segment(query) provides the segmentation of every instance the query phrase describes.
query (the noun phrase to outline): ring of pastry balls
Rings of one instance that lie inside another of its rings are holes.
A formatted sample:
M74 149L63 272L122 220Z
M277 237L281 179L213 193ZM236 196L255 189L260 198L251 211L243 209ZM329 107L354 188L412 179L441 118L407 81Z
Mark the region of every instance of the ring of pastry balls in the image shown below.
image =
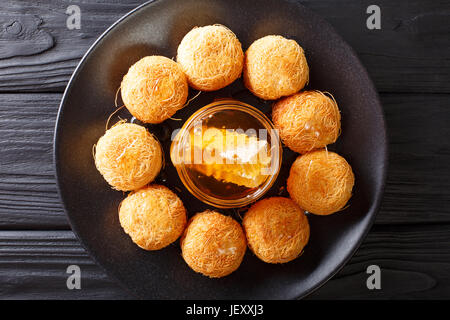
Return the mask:
M278 197L274 197L261 200L252 205L244 216L243 223L249 247L258 258L268 263L285 263L293 260L299 256L302 252L309 239L310 231L308 220L302 209L292 200L288 198Z
M244 85L256 96L265 100L279 100L273 105L272 118L275 128L279 130L281 140L292 150L301 154L292 165L287 182L287 189L291 198L275 197L263 199L253 204L245 215L241 225L231 217L209 210L196 214L187 222L186 209L178 196L164 185L147 185L154 180L163 166L163 152L160 144L143 126L120 122L104 133L95 146L95 165L104 178L114 189L131 192L119 205L119 219L121 226L135 244L146 250L159 250L171 244L181 236L180 242L183 260L195 271L211 278L225 277L239 268L248 246L258 258L267 263L287 263L301 255L310 238L310 228L304 209L313 214L328 215L343 209L351 196L355 178L352 169L345 159L337 154L321 149L337 140L341 127L341 116L336 102L332 96L319 91L301 91L309 81L309 69L303 48L295 41L271 34L253 42L244 55L241 44L233 32L223 25L210 25L193 29L184 36L177 50L177 62L162 56L146 56L131 66L121 82L121 93L125 106L135 118L145 123L158 124L168 119L186 105L189 87L203 91L214 91L228 86L243 74Z
M132 241L140 247L146 250L158 250L167 246L177 240L183 231L187 221L185 208L178 196L166 187L159 185L150 185L129 194L122 202L119 208L119 220L122 227L127 234L131 237Z
M207 26L194 28L185 35L180 44L177 51L177 60L188 79L189 85L195 89L203 91L214 91L225 87L235 81L242 74L244 55L241 44L234 33L226 27L221 25L211 25Z
M128 72L124 77L121 84L121 93L122 99L126 107L133 116L145 123L160 123L169 118L185 105L188 95L188 83L185 75L178 64L174 61L166 57L160 56L147 56L138 61L129 68Z
M287 189L292 199L303 209L311 213L319 215L328 215L334 213L343 209L350 198L352 194L355 178L351 167L344 158L334 152L323 150L317 150L298 157L292 165L289 176L287 180Z
M279 130L279 134L284 144L294 151L303 154L315 149L323 148L327 145L335 142L340 134L341 126L341 116L337 104L334 99L319 91L304 91L282 99L275 103L272 110L272 118L275 128Z
M159 142L143 127L135 124L127 123L118 123L107 131L98 141L95 147L95 165L106 181L116 190L125 191L136 190L151 182L158 174L162 166L163 156L162 149Z
M245 86L255 95L265 100L275 100L283 96L288 96L297 92L303 88L307 83L309 79L309 70L304 51L295 40L289 40L281 36L270 35L259 39L252 43L246 52L245 57L243 75Z
M208 210L197 214L190 219L181 239L181 243L182 255L187 264L195 271L212 278L217 278L226 276L235 271L240 265L242 261L247 247L245 235L239 223L232 218L213 211Z

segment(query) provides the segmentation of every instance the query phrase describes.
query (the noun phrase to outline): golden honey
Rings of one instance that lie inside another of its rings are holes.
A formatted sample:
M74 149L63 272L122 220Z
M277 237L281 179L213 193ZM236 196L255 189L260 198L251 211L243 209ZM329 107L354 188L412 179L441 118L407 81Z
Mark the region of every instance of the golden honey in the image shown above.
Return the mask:
M172 144L171 151L171 158L183 183L192 194L201 200L214 206L222 208L240 207L254 201L263 195L270 187L276 179L281 161L281 150L278 136L272 125L265 115L255 108L235 100L223 100L211 104L202 108L192 115L178 133Z

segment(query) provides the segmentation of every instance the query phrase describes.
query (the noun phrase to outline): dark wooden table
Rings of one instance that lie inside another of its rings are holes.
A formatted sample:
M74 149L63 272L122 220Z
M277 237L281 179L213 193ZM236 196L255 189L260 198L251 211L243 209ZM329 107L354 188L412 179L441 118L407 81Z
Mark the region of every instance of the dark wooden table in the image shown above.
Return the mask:
M390 164L384 200L374 226L354 257L334 278L307 299L450 299L450 1L402 0L344 0L337 2L330 0L299 1L327 19L358 53L379 91L387 120L390 143ZM0 7L0 298L37 299L60 298L77 299L81 298L126 299L131 297L115 283L93 262L80 245L70 229L57 194L52 161L52 142L55 119L62 93L76 65L88 48L105 29L128 11L139 5L142 1L120 0L108 1L82 0L68 1L2 0ZM66 268L74 263L82 268L82 290L68 290L66 286ZM381 267L382 290L367 290L367 267L373 263ZM377 4L381 9L381 30L370 30L366 28L367 6ZM66 8L74 3L81 8L81 29L68 30Z

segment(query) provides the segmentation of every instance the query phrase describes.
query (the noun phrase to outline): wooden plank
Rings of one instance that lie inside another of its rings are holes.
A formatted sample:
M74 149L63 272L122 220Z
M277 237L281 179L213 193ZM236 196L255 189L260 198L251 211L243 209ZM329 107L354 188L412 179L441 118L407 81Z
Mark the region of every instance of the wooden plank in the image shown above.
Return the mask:
M386 114L390 143L390 164L386 189L382 207L377 217L376 224L442 223L450 221L450 142L450 115L449 111L450 95L442 94L415 95L403 94L382 94L381 98ZM53 127L61 94L0 94L0 146L2 153L0 160L0 229L69 229L68 225L59 200L53 175L52 154Z
M450 137L450 95L415 95L383 94L381 98L387 123L389 144L389 167L386 187L381 209L375 223L388 224L396 223L401 224L430 222L428 223L450 222L450 140L445 137Z
M450 54L450 26L448 22L450 15L450 4L449 0L439 1L415 0L411 1L391 1L387 0L377 1L365 0L361 1L347 0L338 2L309 0L303 3L321 15L331 23L342 37L354 48L371 76L378 90L382 92L449 92L450 62L448 58ZM369 16L366 12L368 6L374 4L379 5L381 12L381 30L369 30L366 26L366 21Z
M374 227L356 254L342 270L331 280L311 295L308 299L435 299L448 297L450 290L450 248L448 244L450 240L450 225L438 225L440 226ZM79 244L70 231L0 231L0 299L120 299L133 298L117 284L109 279L101 268L95 265ZM72 263L81 267L81 290L68 290L66 286L67 275L66 270ZM381 268L381 290L368 290L366 286L367 275L366 270L368 266L375 264Z
M373 79L378 89L383 92L450 92L450 28L447 22L450 17L450 1L432 1L418 0L394 2L387 0L380 0L376 2L381 8L382 30L368 30L366 26L366 8L373 3L367 0L362 1L346 0L337 3L331 0L304 0L300 2L328 20L358 53ZM6 26L0 29L0 91L6 92L23 91L62 91L79 60L89 47L102 32L120 17L143 2L134 0L118 1L76 0L69 3L56 0L50 0L37 2L32 0L5 0L0 3L0 25ZM82 30L69 30L66 26L66 8L73 3L80 6L82 14ZM21 41L22 29L30 31L26 41Z
M371 231L356 254L334 278L310 296L308 299L448 299L450 295L450 248L448 244L450 240L450 225L411 226L375 226ZM367 267L371 265L378 265L381 270L381 290L368 290L366 284L368 276Z
M0 147L2 151L0 159L0 227L5 228L33 229L38 228L69 228L58 196L54 177L52 152L53 144L53 133L58 106L61 96L60 94L30 94L26 95L10 94L2 94L0 98Z
M81 246L71 231L0 231L0 299L125 299L130 298L129 294L109 278L101 268L96 265ZM68 276L66 272L69 265L78 265L81 270L81 290L68 290L66 283Z
M33 27L47 33L53 40L54 44L38 54L30 55L25 55L17 48L15 56L8 58L0 59L0 91L63 91L72 73L80 59L99 35L124 14L141 4L143 1L105 1L100 3L94 0L64 2L56 0L50 0L37 3L31 0L22 1L8 0L0 3L0 24L10 25L15 22L22 25L24 20L30 20L30 16L35 18ZM80 30L68 30L66 21L68 17L66 10L68 6L75 4L81 8L82 20L82 26ZM38 43L28 40L29 46L40 45ZM11 42L11 38L7 38L7 44ZM0 39L4 38L4 34L0 34Z

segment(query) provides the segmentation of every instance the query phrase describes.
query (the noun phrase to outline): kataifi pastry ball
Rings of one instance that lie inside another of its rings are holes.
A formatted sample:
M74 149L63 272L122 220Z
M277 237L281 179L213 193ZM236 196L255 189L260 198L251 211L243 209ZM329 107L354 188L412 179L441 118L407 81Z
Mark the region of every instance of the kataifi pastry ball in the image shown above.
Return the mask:
M308 220L302 209L292 200L288 198L278 197L273 197L261 200L255 203L246 213L243 220L243 225L246 235L249 247L258 258L268 263L285 263L293 260L301 254L309 239L310 231Z
M185 208L179 197L165 186L157 185L150 185L129 194L122 202L119 208L119 217L120 223L124 231L131 237L132 241L140 247L146 250L158 250L167 246L177 240L184 230L187 221Z
M195 89L203 91L214 91L225 87L235 81L241 75L243 66L244 55L241 44L234 33L226 27L221 25L211 25L207 26L194 28L185 35L180 44L177 51L177 60L188 79L189 85Z
M243 259L247 247L245 235L239 223L232 218L213 211L208 210L197 214L191 218L181 240L182 255L187 264L195 271L212 278L219 278L228 275L238 269Z
M162 150L159 142L142 126L129 123L119 123L111 128L100 138L95 146L95 165L104 178L114 189L124 191L136 190L151 182L158 174L162 166L163 158Z
M143 58L130 67L121 84L121 93L122 99L126 107L132 115L141 121L147 123L160 123L169 118L185 105L188 95L188 85L186 77L177 63L171 59L161 56L148 56Z
M275 103L272 110L272 118L275 128L279 130L279 134L284 144L294 151L303 154L316 149L323 148L327 145L335 142L340 134L341 126L341 116L337 104L333 98L320 91L304 91L282 99Z
M328 215L334 213L343 209L351 197L355 180L353 172L351 167L345 159L336 153L325 150L317 150L298 157L292 165L287 182L287 189L292 199L303 209L311 213L319 215Z
M295 40L290 40L280 36L274 35L270 35L259 39L252 43L245 54L244 67L243 73L245 86L255 95L266 100L275 100L284 96L288 96L297 92L303 88L307 83L309 79L309 69L303 49Z

